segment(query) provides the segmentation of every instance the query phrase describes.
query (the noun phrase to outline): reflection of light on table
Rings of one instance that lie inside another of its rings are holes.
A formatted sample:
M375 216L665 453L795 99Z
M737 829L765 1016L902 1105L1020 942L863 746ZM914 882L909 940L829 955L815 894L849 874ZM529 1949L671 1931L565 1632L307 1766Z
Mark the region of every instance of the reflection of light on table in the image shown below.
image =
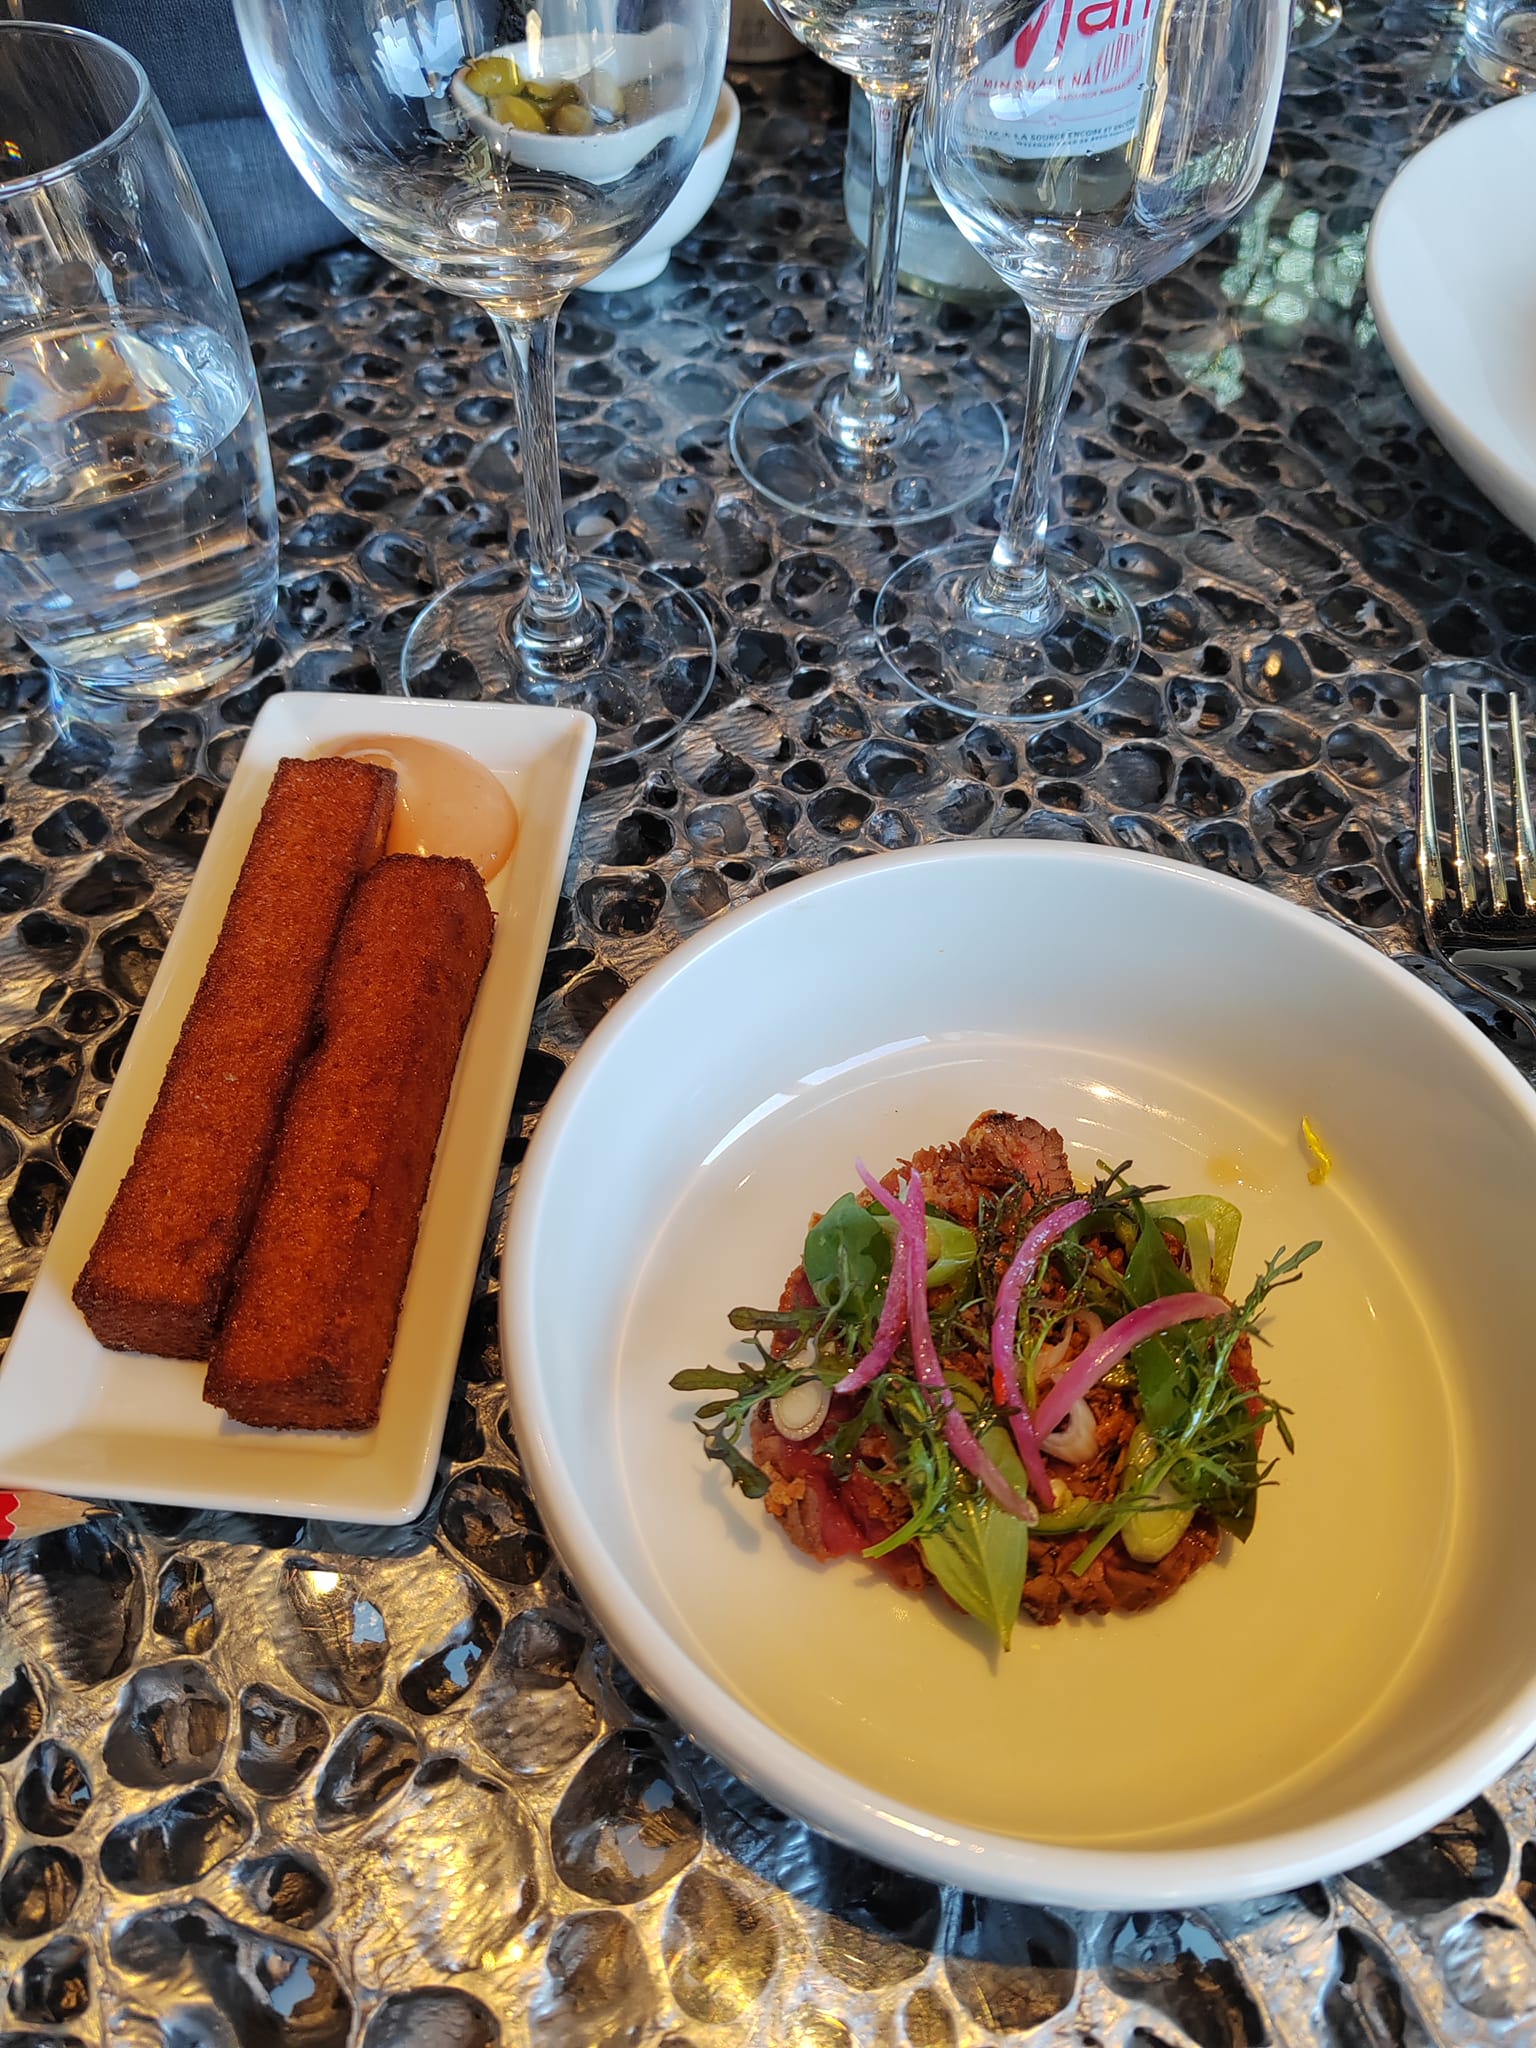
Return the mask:
M1273 336L1304 325L1318 305L1332 306L1351 318L1350 340L1360 350L1375 338L1375 323L1363 297L1367 227L1330 237L1320 208L1301 208L1282 224L1276 218L1287 184L1282 177L1264 189L1238 225L1236 256L1218 281L1227 303L1235 310L1260 316L1265 330ZM1241 342L1227 337L1219 346L1168 352L1171 364L1193 385L1209 393L1222 407L1235 403L1244 388L1245 355Z

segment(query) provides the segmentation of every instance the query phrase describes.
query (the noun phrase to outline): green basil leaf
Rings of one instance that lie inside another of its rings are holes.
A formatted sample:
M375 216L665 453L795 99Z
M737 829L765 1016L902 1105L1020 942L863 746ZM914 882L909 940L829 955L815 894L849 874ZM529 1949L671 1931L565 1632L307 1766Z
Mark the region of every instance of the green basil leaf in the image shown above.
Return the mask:
M1156 1436L1174 1435L1182 1421L1188 1405L1176 1360L1161 1338L1148 1338L1131 1354L1130 1361L1136 1375L1137 1395L1146 1427Z
M1156 1216L1149 1205L1141 1211L1141 1223L1122 1278L1125 1292L1135 1307L1173 1294L1195 1291L1193 1281L1178 1267L1168 1249ZM1179 1385L1179 1374L1175 1356L1161 1338L1149 1338L1136 1348L1129 1361L1136 1375L1138 1395L1145 1423L1154 1434L1166 1434L1177 1428L1185 1404Z
M859 1317L877 1313L880 1295L891 1270L891 1247L875 1215L851 1194L842 1195L810 1230L804 1243L803 1258L807 1279L819 1303L846 1316Z
M942 1587L961 1608L985 1625L1003 1650L1008 1648L1018 1615L1028 1567L1029 1526L1002 1509L979 1487L954 1496L941 1528L924 1533L919 1539L923 1557ZM1023 1491L1028 1484L1007 1430L995 1428L985 1433L984 1446L1010 1482Z
M1179 1268L1169 1251L1156 1217L1148 1207L1127 1263L1123 1279L1126 1292L1134 1306L1142 1306L1175 1293L1196 1291L1193 1280Z

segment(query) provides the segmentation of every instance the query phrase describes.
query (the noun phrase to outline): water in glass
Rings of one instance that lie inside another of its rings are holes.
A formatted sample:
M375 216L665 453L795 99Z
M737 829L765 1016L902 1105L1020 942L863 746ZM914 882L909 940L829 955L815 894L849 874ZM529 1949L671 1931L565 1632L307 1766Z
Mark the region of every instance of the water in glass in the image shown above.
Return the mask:
M202 675L246 649L267 616L277 563L266 438L249 360L206 326L161 318L123 327L91 322L0 337L0 607L50 665L99 688L150 689L188 666Z
M50 667L65 703L82 712L202 694L248 659L276 605L277 525L271 465L252 361L237 299L202 203L140 66L103 38L52 24L0 21L0 561L0 612Z

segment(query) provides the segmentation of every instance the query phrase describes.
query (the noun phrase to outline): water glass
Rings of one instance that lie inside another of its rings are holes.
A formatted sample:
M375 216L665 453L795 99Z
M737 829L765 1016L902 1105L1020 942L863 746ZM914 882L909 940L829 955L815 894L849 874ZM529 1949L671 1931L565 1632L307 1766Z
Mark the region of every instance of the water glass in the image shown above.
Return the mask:
M198 195L140 65L117 46L85 32L38 23L0 21L0 611L65 684L100 699L166 699L203 690L246 661L276 605L277 526L269 452L248 341L225 263Z
M1483 82L1508 92L1536 90L1536 0L1465 0L1465 50L1470 67Z

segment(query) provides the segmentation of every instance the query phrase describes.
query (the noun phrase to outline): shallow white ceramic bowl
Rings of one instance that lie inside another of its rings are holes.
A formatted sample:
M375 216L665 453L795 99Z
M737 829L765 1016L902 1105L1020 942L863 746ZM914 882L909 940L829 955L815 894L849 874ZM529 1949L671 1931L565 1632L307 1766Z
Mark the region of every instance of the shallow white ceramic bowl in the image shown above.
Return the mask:
M703 146L684 183L659 220L621 260L599 275L587 289L598 291L628 291L652 282L665 268L674 247L699 224L719 193L732 159L740 123L740 103L729 84L722 84L718 107Z
M1368 243L1366 287L1384 343L1410 394L1460 466L1507 516L1536 537L1536 236L1529 231L1529 196L1536 187L1536 98L1516 97L1460 122L1404 165L1378 207Z
M1536 1096L1455 1011L1363 943L1261 891L1170 862L1077 846L994 841L857 861L778 892L684 946L612 1012L557 1089L524 1165L502 1272L503 1331L518 1442L556 1546L621 1656L697 1737L773 1800L880 1859L987 1893L1089 1906L1194 1903L1279 1890L1383 1851L1459 1806L1536 1740L1536 1584L1524 1529L1536 1416L1536 1262L1529 1257ZM776 1298L811 1214L852 1183L855 1154L883 1167L992 1106L1033 1113L1060 1126L1080 1177L1129 1155L1143 1180L1234 1192L1246 1215L1236 1279L1278 1245L1324 1239L1304 1283L1276 1296L1264 1369L1294 1413L1299 1450L1262 1502L1255 1538L1149 1616L1018 1632L1009 1655L990 1659L970 1624L854 1565L814 1566L703 1460L670 1374L729 1355L728 1308ZM1306 1112L1337 1158L1327 1185L1311 1186L1297 1126Z

